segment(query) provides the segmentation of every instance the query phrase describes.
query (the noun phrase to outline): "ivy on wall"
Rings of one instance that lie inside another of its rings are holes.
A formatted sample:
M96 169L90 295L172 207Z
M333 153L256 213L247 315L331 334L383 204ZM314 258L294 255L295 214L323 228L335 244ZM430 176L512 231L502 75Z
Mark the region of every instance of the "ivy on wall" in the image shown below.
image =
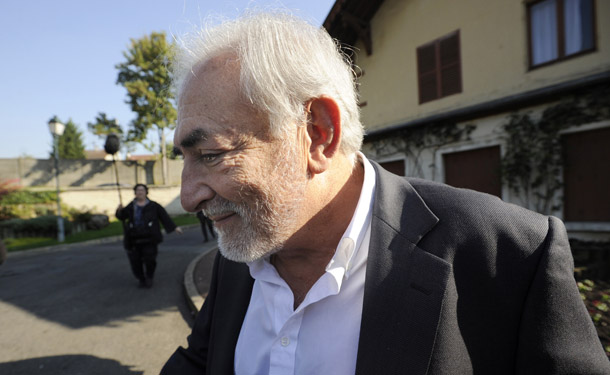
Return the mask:
M371 142L376 156L382 156L399 152L403 152L413 164L414 168L410 176L425 178L424 169L422 165L422 152L427 149L434 154L441 148L449 144L464 140L470 139L470 135L476 126L472 124L468 124L459 126L455 123L451 122L440 122L422 126L404 129L397 133L396 136L384 138ZM436 165L433 158L432 163L428 166L432 171L432 176L435 176L435 171Z
M562 100L557 104L547 107L537 119L530 113L514 113L508 116L508 121L502 126L503 136L506 146L502 162L502 177L504 182L509 188L523 199L525 206L545 214L549 214L561 208L561 199L556 199L562 188L562 152L560 132L567 128L600 121L610 118L610 87L601 86L585 92L580 92Z

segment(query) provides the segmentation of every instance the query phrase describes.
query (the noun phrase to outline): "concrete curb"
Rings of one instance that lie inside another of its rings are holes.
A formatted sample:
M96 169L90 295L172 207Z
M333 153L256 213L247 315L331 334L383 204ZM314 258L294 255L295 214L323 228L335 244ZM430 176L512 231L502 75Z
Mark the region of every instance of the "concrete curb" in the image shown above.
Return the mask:
M196 267L199 261L211 251L218 250L218 246L213 246L203 252L193 259L189 264L184 274L184 290L188 305L193 315L196 316L199 311L205 300L197 289L195 282L194 275Z

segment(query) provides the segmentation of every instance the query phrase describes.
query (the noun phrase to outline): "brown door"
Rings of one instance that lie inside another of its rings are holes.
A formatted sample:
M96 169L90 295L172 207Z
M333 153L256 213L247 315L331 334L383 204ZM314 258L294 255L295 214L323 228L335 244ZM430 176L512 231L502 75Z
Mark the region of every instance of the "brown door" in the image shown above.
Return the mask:
M383 168L391 172L400 176L404 176L405 174L405 167L404 160L397 160L399 161L394 161L382 163L379 163Z
M564 171L564 221L590 221L594 222L605 221L610 221L610 128L574 133L562 136L562 140Z
M501 197L500 153L500 146L489 147L466 151L444 154L443 159L445 174L445 182L452 186L471 189Z

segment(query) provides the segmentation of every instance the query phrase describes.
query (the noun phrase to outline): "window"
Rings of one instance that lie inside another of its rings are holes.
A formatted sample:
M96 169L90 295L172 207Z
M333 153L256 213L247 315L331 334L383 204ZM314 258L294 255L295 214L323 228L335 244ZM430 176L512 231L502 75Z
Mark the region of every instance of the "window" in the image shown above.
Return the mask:
M528 7L528 16L530 59L530 66L533 67L563 59L584 52L595 50L594 31L594 17L593 0L544 0L531 3Z
M459 31L457 31L417 48L417 60L419 91L419 102L420 104L454 94L462 92L461 67Z

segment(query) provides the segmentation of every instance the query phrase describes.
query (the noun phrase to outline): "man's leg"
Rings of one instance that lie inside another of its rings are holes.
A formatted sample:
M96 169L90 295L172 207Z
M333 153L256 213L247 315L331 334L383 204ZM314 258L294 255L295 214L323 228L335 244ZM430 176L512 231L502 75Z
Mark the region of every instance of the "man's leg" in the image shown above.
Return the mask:
M208 227L211 234L212 238L216 238L216 234L215 234L212 220L208 218L206 218L206 223ZM207 242L207 239L206 240Z
M145 281L145 277L143 269L142 250L140 246L134 246L129 250L127 250L127 253L131 268L132 272L136 278L140 281L140 285L144 287Z
M201 222L201 230L204 237L204 242L208 242L208 236L205 222Z
M157 263L156 260L158 249L156 244L147 244L142 247L142 254L143 262L146 268L145 281L147 287L151 287Z

